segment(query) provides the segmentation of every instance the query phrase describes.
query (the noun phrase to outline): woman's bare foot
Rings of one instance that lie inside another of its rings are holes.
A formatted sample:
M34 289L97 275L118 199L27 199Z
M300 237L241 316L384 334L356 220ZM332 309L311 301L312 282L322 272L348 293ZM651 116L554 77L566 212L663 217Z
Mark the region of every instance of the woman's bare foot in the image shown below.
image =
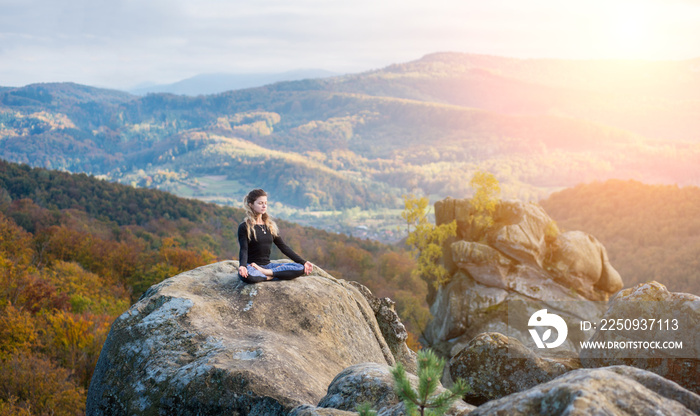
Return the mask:
M251 263L250 265L254 268L259 271L263 274L268 277L267 280L271 280L273 278L273 274L272 270L266 269L261 267L255 263Z

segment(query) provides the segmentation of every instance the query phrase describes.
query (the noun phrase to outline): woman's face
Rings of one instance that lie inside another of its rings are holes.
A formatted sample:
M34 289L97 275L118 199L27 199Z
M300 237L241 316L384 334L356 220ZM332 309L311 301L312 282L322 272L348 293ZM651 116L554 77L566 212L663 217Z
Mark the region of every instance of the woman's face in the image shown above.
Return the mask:
M251 206L253 210L257 215L261 215L265 213L267 208L267 196L259 196Z

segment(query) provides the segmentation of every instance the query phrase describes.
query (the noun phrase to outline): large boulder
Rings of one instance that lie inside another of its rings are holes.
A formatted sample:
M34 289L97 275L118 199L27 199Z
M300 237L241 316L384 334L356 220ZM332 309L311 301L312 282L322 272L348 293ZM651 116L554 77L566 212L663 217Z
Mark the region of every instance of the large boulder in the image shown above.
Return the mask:
M489 230L487 238L491 246L521 263L542 267L547 248L546 239L549 225L554 222L546 213L542 207L533 203L524 203L520 201L502 201L497 206L494 216L495 226Z
M501 398L484 404L473 411L469 416L506 415L521 416L534 415L607 415L676 416L700 414L700 396L682 388L676 384L650 372L626 366L617 366L598 369L580 369L569 372L553 380L530 389Z
M559 281L567 289L576 290L586 298L592 300L607 300L609 296L622 288L622 280L619 274L610 264L606 250L599 241L589 234L578 231L560 233L555 223L540 205L518 201L499 201L493 214L493 224L487 228L474 222L474 218L477 213L470 200L449 198L435 203L436 221L437 225L457 221L457 237L444 246L444 264L454 273L456 266L466 270L478 281L487 280L500 284L499 280L504 280L509 266L524 266L542 271L546 279ZM465 247L464 242L480 245ZM473 270L479 266L484 270Z
M459 268L468 272L471 277L479 283L489 287L504 289L508 289L509 283L514 279L509 277L510 271L513 266L514 262L497 250L488 245L481 243L461 240L451 245L452 255L452 260Z
M601 300L599 298L607 298L607 294L597 294L576 289L582 285L573 284L570 280L564 284L543 268L532 264L526 264L513 260L489 245L477 242L457 241L451 245L452 257L455 264L477 282L488 287L504 289L522 294L534 299L547 300Z
M438 289L436 299L430 308L432 319L426 327L422 336L427 344L441 356L449 358L453 356L453 349L459 350L475 336L483 332L505 332L507 325L507 313L505 306L510 293L504 289L482 285L463 272L455 273L448 283Z
M669 292L664 285L657 282L650 282L626 289L618 293L610 302L607 310L590 341L594 343L601 343L607 347L600 349L590 348L582 349L580 353L581 362L586 367L598 367L622 364L649 370L671 380L696 393L700 393L700 321L700 297L692 294ZM616 343L621 344L625 347L606 348ZM606 322L607 329L603 330L601 322Z
M457 225L457 240L474 241L487 240L490 245L507 255L524 263L533 263L541 266L546 253L546 239L549 225L554 222L539 205L532 203L524 203L520 201L499 201L493 214L494 225L490 227L476 224L474 218L478 213L470 199L454 199L449 197L435 203L434 208L437 226L455 221Z
M580 292L589 299L602 300L601 294L614 293L620 290L623 285L621 277L617 271L613 268L609 261L606 249L596 238L589 234L579 231L571 231L559 234L550 246L546 267L555 279Z
M567 372L581 367L577 356L553 358L541 356L526 347L516 339L499 333L485 333L477 336L450 360L450 375L453 380L463 379L473 388L464 398L469 404L480 405L488 401L506 396L510 394L531 388L537 385L551 380Z
M103 348L89 389L86 412L90 415L178 414L183 415L208 414L282 415L301 405L318 403L336 375L349 366L365 362L394 365L396 360L383 336L373 310L358 289L344 281L335 279L321 272L289 281L278 281L249 285L239 281L236 261L224 261L180 274L150 288L140 300L114 322Z
M368 302L374 313L380 328L382 334L392 354L398 362L401 362L406 370L413 373L417 372L417 355L407 345L408 333L405 327L401 321L395 309L395 302L389 298L378 298L372 294L368 288L357 282L352 281L348 282L355 287L365 298Z
M392 376L388 367L373 363L363 363L348 367L338 374L328 387L327 394L318 402L318 407L329 408L334 408L342 410L354 410L359 404L368 403L375 409L391 406L398 403L398 398L394 392Z
M529 266L521 265L512 269L505 282L506 288L495 287L481 283L468 274L461 271L454 274L448 283L438 289L436 299L430 309L433 318L427 326L423 334L424 341L443 357L451 358L466 346L473 338L482 333L496 332L516 338L526 346L533 349L537 347L529 332L528 318L540 309L547 308L549 312L559 315L571 329L565 342L555 351L548 351L548 353L556 353L565 350L577 353L580 351L580 342L587 340L589 334L574 329L579 328L582 321L598 321L605 311L605 303L588 301L580 295L543 276L541 271Z
M560 233L555 223L538 204L515 201L501 201L493 214L493 224L486 228L472 220L477 213L469 199L446 199L435 204L436 224L457 221L457 238L444 248L444 261L451 273L450 281L438 289L430 305L433 318L424 332L422 340L444 357L450 358L479 333L497 332L514 337L530 348L537 347L529 332L527 318L543 308L564 318L569 328L579 328L582 321L598 321L605 310L604 302L623 285L620 276L610 264L604 247L589 234L574 232ZM578 354L581 343L590 335L572 330L561 348Z

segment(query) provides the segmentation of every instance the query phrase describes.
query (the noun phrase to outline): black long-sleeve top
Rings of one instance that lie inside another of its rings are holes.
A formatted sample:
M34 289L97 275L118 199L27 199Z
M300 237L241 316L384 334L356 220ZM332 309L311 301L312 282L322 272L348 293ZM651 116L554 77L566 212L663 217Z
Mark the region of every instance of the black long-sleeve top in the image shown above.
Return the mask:
M239 255L239 266L246 266L251 263L255 263L259 265L265 265L270 263L270 254L273 241L280 251L285 255L295 262L303 265L306 261L285 244L280 236L274 237L266 225L255 225L255 239L252 235L249 241L247 232L246 223L242 222L238 228L238 239L240 248Z

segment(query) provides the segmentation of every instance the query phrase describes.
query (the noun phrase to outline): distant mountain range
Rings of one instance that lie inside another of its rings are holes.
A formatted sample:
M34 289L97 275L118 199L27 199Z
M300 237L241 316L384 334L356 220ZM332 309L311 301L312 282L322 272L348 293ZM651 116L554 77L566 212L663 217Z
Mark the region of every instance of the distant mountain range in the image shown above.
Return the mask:
M398 208L401 194L416 192L436 198L470 196L469 179L476 170L489 170L500 180L505 196L537 201L553 191L584 182L613 178L632 179L644 182L700 185L700 100L693 93L700 90L700 60L662 62L531 60L439 52L414 61L364 73L285 82L194 97L164 93L142 96L72 84L39 84L0 90L0 157L37 166L101 175L107 179L138 186L161 188L179 195L238 205L244 192L254 187L264 187L285 207L315 210L362 208Z
M157 84L140 86L129 90L131 94L142 95L150 93L168 93L192 96L214 94L232 90L258 87L279 82L328 77L339 75L336 73L320 69L302 69L278 73L254 73L234 74L228 73L202 74L170 84Z

